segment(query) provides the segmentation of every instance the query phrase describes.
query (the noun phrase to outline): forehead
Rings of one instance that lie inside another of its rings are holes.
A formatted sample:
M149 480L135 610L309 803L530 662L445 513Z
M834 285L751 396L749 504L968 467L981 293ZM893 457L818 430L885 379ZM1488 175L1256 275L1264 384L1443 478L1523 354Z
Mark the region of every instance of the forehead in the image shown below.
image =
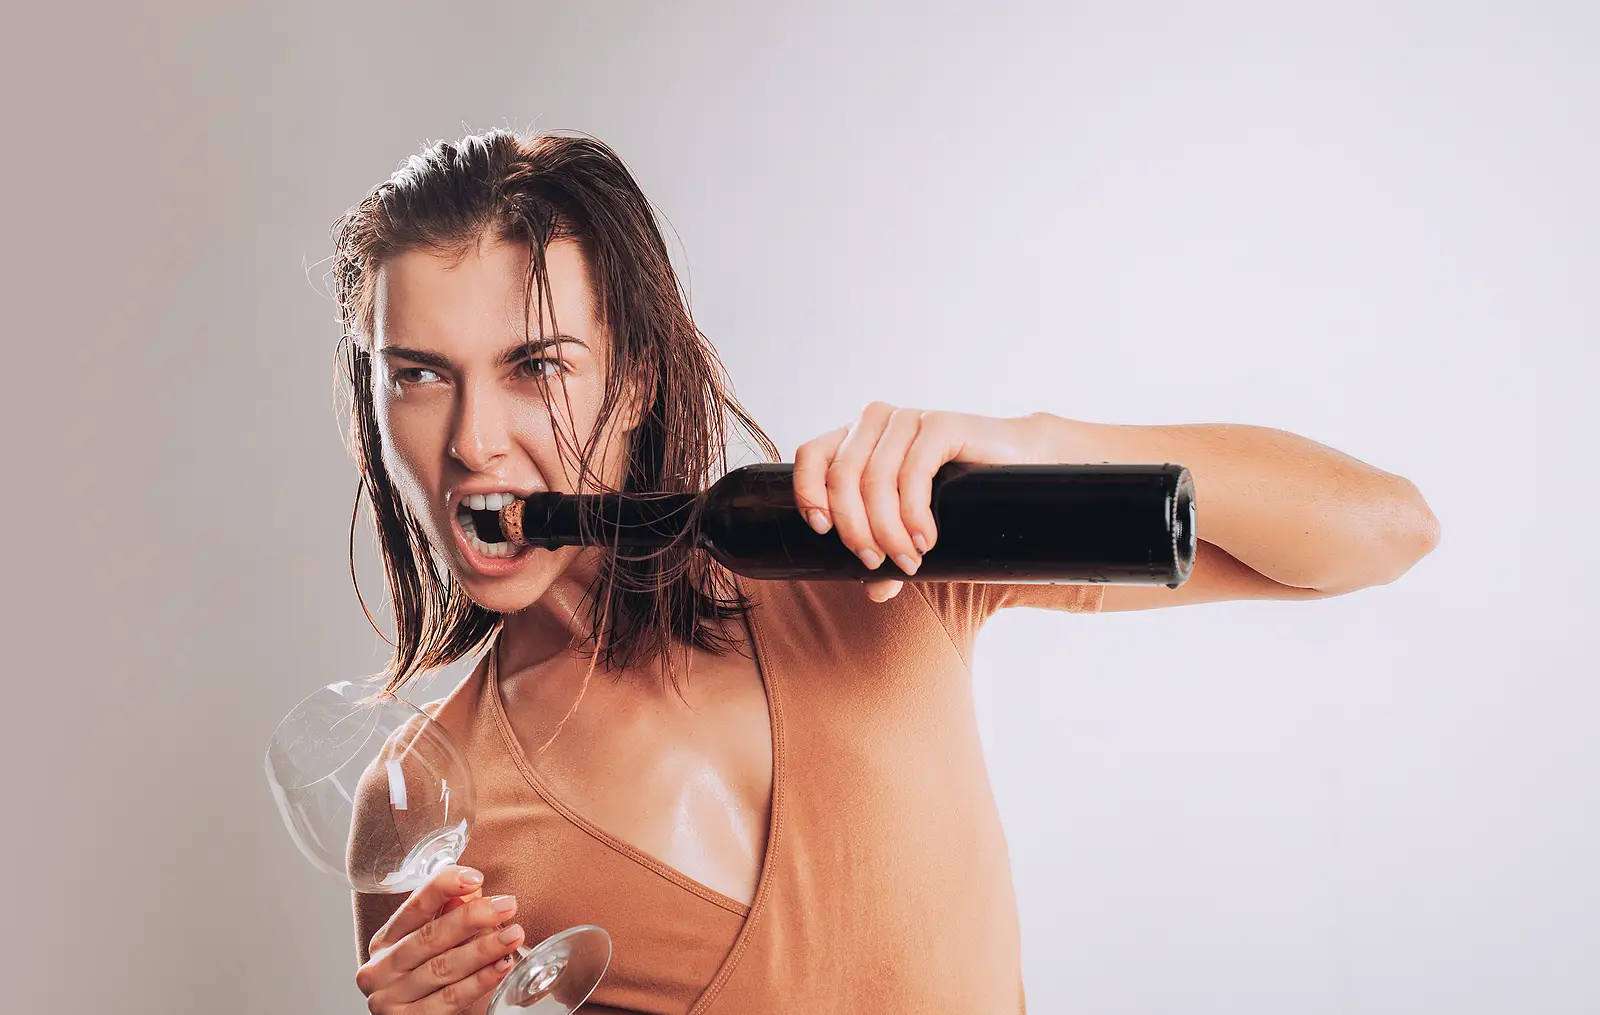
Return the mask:
M489 338L500 344L508 335L539 334L538 313L546 333L557 330L587 340L599 338L595 315L595 295L580 243L572 239L555 240L546 247L545 266L550 291L547 306L539 307L538 292L529 307L527 290L530 257L528 246L487 236L460 254L417 249L402 252L385 262L377 272L374 296L374 339L377 345L396 343L442 345Z

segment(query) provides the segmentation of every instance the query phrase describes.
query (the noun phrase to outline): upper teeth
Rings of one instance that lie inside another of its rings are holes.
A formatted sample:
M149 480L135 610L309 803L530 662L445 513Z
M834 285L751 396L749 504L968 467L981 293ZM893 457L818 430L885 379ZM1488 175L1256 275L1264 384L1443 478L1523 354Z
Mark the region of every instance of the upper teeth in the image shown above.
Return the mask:
M517 499L511 493L491 493L489 494L475 494L464 497L463 502L465 506L472 510L492 510L497 511Z

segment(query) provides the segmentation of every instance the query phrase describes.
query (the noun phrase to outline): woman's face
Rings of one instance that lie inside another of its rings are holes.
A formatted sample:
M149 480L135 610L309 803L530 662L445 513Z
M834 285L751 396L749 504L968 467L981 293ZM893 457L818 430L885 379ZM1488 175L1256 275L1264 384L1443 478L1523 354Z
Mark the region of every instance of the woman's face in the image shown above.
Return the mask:
M528 248L486 237L459 260L418 249L395 256L378 273L373 344L374 396L385 462L404 500L475 603L498 612L515 612L535 602L581 551L573 546L554 551L487 544L477 537L468 507L493 510L497 494L520 496L542 490L573 492L577 478L574 462L559 450L555 426L581 449L594 427L602 401L610 343L602 323L596 319L593 288L580 244L562 239L547 246L546 264L555 320L544 309L543 337L523 294L530 262ZM627 414L620 402L593 461L593 471L615 489L625 468Z

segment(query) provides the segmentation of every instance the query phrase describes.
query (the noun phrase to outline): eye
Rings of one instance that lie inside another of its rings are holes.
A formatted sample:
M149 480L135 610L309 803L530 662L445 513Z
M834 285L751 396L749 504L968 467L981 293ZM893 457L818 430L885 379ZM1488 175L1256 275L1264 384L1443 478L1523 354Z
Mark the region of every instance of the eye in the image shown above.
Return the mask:
M531 357L518 363L516 369L517 375L528 379L543 380L549 380L565 372L565 367L558 358L551 357Z
M416 367L408 367L395 370L391 373L391 381L397 385L404 386L425 383L439 379L439 375L434 371L428 368Z

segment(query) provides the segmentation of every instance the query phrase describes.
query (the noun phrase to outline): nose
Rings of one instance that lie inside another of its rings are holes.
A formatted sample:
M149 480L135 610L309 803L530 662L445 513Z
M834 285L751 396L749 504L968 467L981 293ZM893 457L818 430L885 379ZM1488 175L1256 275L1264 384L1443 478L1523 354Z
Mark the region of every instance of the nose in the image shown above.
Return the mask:
M449 454L473 472L484 472L499 459L505 456L512 445L509 407L490 385L478 382L463 385L449 444Z

